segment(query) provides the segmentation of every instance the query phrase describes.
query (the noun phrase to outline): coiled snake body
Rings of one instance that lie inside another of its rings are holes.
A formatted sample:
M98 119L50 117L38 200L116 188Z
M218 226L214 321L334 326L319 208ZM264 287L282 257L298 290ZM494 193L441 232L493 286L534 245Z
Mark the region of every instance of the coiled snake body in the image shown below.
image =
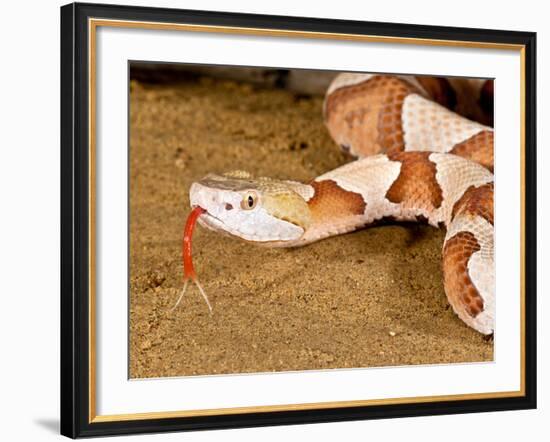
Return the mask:
M430 225L447 228L442 254L445 292L454 311L465 323L484 334L493 334L495 307L493 246L493 129L462 117L441 104L449 105L443 79L363 74L340 74L329 87L324 104L324 117L328 130L335 141L356 160L322 175L307 183L259 177L240 171L217 175L211 174L190 186L190 200L192 207L202 207L206 212L198 219L202 226L252 242L272 247L290 247L304 245L332 236L350 232L386 218L401 221L427 221Z

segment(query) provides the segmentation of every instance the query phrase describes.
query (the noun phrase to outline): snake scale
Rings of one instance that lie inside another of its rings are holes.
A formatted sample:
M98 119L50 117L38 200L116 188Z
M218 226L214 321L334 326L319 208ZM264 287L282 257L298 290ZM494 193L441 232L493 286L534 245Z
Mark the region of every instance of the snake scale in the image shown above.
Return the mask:
M494 286L493 131L491 127L466 118L451 109L457 109L457 95L446 78L344 73L337 76L327 90L323 108L324 120L332 139L355 160L306 183L254 176L242 170L219 175L210 174L191 185L190 206L202 208L198 223L210 229L237 237L249 242L271 247L296 247L363 228L381 220L426 222L433 226L446 228L442 257L445 293L454 312L469 326L486 335L494 333L495 301ZM482 93L493 83L479 81L478 91Z

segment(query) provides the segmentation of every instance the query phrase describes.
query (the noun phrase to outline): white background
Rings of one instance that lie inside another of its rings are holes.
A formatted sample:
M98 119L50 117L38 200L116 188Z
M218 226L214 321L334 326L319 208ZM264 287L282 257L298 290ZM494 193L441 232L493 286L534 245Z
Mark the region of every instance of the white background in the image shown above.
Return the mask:
M0 321L1 340L0 389L2 419L0 438L4 440L50 440L58 437L59 299L59 7L63 2L53 1L11 2L3 8L0 45L2 57L0 76L1 141L0 178L1 218L0 241L2 314ZM428 2L394 1L390 3L346 1L301 3L279 0L270 3L239 0L225 1L126 1L127 4L338 18L539 31L538 69L539 219L539 410L529 411L297 426L134 437L125 440L245 441L250 440L331 440L344 437L349 440L391 440L399 438L428 441L461 441L465 439L517 440L533 435L533 441L548 438L550 413L548 380L543 372L548 370L550 327L540 320L549 303L542 280L543 263L550 247L543 229L543 217L549 215L542 192L550 183L541 174L548 154L542 147L550 142L544 131L545 102L550 100L543 78L548 77L548 60L542 56L548 51L547 12L542 10L542 2L524 1L507 8L505 2L459 1L456 7L438 1Z

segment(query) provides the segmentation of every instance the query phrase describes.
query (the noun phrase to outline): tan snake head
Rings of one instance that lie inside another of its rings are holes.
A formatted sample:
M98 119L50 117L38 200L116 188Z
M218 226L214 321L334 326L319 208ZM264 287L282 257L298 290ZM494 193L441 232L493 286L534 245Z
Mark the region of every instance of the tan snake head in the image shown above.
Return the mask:
M199 181L192 184L190 191L190 202L192 207L200 206L207 211L199 219L200 224L212 230L232 235L251 242L287 245L300 239L311 223L311 214L306 200L309 186L296 182L254 177L247 172L236 171L221 175L209 174Z

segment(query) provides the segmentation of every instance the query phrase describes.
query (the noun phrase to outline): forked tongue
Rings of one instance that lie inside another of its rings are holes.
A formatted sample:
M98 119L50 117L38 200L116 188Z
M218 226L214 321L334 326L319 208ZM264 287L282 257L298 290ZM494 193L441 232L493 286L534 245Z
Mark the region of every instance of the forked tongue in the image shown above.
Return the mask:
M180 295L175 305L171 310L172 311L178 306L184 295L190 279L197 286L211 313L212 313L212 308L207 296L198 280L193 266L192 257L192 236L197 219L206 212L202 207L197 207L192 210L187 219L184 229L183 235L182 254L184 278L184 285Z

